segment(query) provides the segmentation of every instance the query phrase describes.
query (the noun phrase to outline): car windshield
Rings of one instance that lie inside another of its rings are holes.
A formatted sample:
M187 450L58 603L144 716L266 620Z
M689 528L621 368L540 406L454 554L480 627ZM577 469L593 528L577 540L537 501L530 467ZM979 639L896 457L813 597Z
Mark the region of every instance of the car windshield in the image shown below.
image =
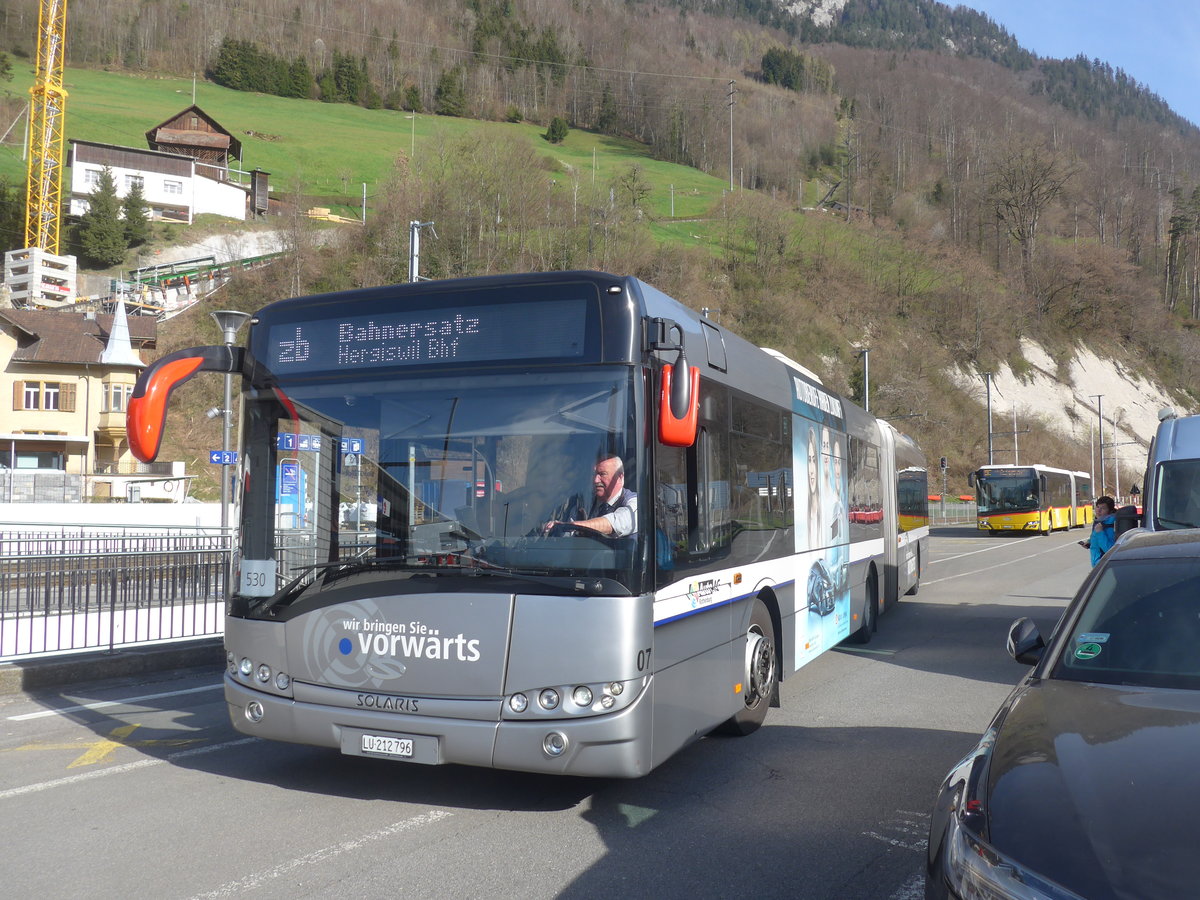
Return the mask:
M559 528L546 532L546 522L584 519L594 514L594 473L599 459L616 456L624 464L624 488L637 493L637 462L629 443L633 434L632 368L546 370L535 374L475 374L376 381L299 382L269 390L251 389L246 396L243 509L243 571L259 569L263 583L251 591L242 577L243 595L268 597L293 580L333 579L365 569L482 575L611 579L635 591L638 531L624 538Z
M1079 614L1050 677L1103 683L1200 689L1200 565L1200 557L1187 558L1115 559L1104 567Z

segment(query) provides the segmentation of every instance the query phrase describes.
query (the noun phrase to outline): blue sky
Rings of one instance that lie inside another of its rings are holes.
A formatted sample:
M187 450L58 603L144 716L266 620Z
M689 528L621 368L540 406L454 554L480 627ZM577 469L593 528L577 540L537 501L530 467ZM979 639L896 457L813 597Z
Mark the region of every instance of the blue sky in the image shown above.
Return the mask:
M1200 3L1195 0L957 0L961 4L984 13L1008 30L1023 47L1043 57L1064 58L1084 53L1090 58L1098 58L1120 68L1165 100L1179 114L1200 126ZM954 6L955 0L942 0Z

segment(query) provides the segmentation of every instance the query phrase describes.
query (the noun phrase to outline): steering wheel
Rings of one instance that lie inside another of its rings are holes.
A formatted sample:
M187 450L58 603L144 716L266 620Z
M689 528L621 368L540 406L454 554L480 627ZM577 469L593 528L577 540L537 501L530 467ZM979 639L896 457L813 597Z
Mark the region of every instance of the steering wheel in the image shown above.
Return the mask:
M595 529L574 523L561 521L555 523L546 534L550 537L574 536L576 535L593 539L607 541L609 536Z

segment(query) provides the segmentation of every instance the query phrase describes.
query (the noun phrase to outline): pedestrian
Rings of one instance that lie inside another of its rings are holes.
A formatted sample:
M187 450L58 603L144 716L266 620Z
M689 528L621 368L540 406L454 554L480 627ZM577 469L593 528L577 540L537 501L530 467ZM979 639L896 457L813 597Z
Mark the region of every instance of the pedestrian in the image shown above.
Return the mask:
M1105 552L1112 547L1115 541L1115 501L1111 496L1105 495L1095 500L1095 513L1092 532L1089 539L1078 543L1090 551L1092 567L1096 565Z

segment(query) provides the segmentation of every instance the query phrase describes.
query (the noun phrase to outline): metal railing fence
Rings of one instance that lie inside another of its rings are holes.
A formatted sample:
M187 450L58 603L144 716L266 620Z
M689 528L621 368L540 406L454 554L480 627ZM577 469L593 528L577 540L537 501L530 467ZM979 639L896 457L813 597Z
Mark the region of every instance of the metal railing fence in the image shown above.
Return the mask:
M136 644L223 634L225 583L229 562L229 539L218 532L196 534L132 533L92 534L61 530L38 533L0 533L0 660L84 650L111 649Z
M975 524L977 519L977 505L973 502L940 503L931 501L929 507L931 524L936 525Z

